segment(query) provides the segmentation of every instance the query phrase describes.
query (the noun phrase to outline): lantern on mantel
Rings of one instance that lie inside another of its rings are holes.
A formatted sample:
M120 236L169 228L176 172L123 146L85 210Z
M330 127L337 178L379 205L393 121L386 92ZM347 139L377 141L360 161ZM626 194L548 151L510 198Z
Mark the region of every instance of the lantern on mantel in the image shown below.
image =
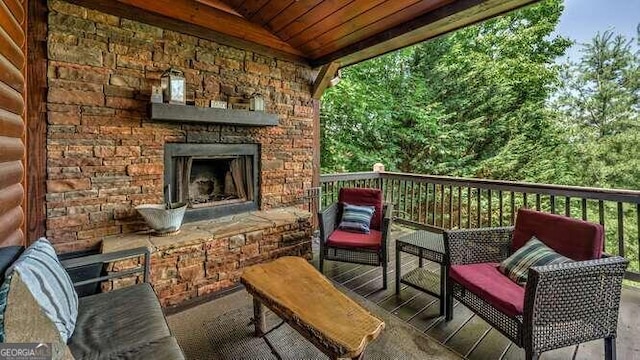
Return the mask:
M265 107L264 106L264 99L262 95L258 93L256 93L251 96L250 101L250 110L255 111L264 111Z
M172 68L170 68L161 75L161 84L163 91L163 101L172 104L177 104L186 105L186 84L184 75L182 71Z

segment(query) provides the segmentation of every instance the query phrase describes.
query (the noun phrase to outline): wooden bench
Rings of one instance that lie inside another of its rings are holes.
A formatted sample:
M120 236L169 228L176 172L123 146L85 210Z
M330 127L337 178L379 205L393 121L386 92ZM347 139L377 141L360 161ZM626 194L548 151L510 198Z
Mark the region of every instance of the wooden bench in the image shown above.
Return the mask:
M266 330L263 305L266 306L324 353L331 359L346 358L360 359L367 344L377 338L385 324L333 286L326 278L304 259L299 257L283 257L269 263L255 265L245 269L241 279L247 290L254 297L254 320L256 336L264 336Z

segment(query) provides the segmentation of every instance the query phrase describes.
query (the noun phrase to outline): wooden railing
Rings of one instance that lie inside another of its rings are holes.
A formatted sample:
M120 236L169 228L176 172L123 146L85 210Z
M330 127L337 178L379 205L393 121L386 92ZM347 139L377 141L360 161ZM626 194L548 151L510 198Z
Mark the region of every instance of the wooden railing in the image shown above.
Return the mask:
M513 225L517 210L522 207L569 216L602 224L605 228L605 252L620 255L630 260L627 278L640 283L640 191L593 188L465 178L386 172L362 172L321 175L320 206L324 207L337 200L338 190L343 187L369 187L383 189L385 202L393 203L395 219L401 223L420 225L438 231L455 228L470 228L504 226Z

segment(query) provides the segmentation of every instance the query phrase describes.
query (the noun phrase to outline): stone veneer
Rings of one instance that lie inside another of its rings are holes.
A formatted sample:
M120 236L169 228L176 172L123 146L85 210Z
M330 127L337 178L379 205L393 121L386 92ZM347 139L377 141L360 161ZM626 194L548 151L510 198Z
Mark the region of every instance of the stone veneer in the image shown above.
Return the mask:
M274 210L253 212L211 220L185 224L177 235L162 237L154 237L145 232L108 237L104 239L102 251L106 253L126 249L141 247L148 247L152 253L151 257L150 280L162 306L172 306L192 298L209 294L231 286L237 283L244 267L273 259L285 255L296 255L311 258L311 213L294 208L282 208ZM108 291L140 281L139 277L134 276L111 281L102 284L102 291ZM140 259L129 259L110 264L108 271L115 272L138 267Z
M96 248L104 237L135 232L146 228L134 208L138 203L163 203L163 147L165 143L261 143L261 210L284 207L295 203L304 189L312 185L313 130L313 110L310 88L311 69L305 65L266 56L88 9L57 0L49 0L48 32L47 163L46 234L59 252ZM259 92L265 96L266 111L279 115L278 127L243 127L157 122L150 121L147 108L152 85L159 85L161 73L171 66L185 72L189 98L199 106L206 106L210 100L225 100L230 96L244 96Z

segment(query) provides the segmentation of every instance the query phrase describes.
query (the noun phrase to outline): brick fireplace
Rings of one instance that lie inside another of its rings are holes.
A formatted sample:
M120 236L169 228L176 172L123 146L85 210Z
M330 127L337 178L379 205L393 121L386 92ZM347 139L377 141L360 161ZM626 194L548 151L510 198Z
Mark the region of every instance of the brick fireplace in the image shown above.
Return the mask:
M310 256L309 215L292 209L305 189L312 186L313 162L314 111L310 81L313 71L304 64L229 46L88 9L58 0L49 0L48 24L47 152L46 234L59 252L100 248L105 240L122 239L116 249L131 236L145 236L146 225L135 209L135 205L166 202L171 191L171 199L190 203L185 220L190 223L179 237L146 242L154 251L151 271L156 292L162 292L163 304L172 304L231 285L243 266L288 254ZM199 123L179 121L159 121L151 117L149 108L151 87L160 85L160 76L170 66L185 72L188 102L199 108L207 107L209 102L259 93L265 97L265 113L277 116L276 126L255 126L251 124ZM234 233L216 231L212 222L233 223ZM247 227L235 223L249 218L254 225L251 235L243 232ZM192 222L205 219L209 223Z

